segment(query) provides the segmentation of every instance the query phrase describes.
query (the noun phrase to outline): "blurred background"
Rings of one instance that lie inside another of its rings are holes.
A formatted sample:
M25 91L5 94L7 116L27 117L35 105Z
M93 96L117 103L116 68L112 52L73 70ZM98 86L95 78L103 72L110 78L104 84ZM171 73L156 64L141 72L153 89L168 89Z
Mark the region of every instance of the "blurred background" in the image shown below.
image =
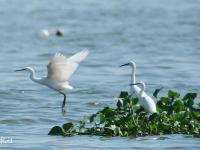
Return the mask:
M85 116L89 115L106 106L114 106L115 103L114 98L118 96L121 90L129 90L131 67L118 68L119 66L132 60L136 62L137 67L136 76L136 80L142 80L147 84L147 92L150 96L156 88L164 87L159 96L166 95L169 89L177 90L183 95L188 92L200 92L200 66L200 21L199 17L200 11L200 1L190 0L170 0L166 1L158 0L108 0L58 0L60 1L50 0L43 1L37 0L32 1L22 0L0 0L0 7L0 76L1 80L0 85L0 136L13 137L13 144L0 144L1 148L11 148L28 149L32 145L33 149L64 149L68 148L79 149L109 149L152 148L157 149L162 148L198 148L199 141L181 136L170 136L166 138L146 138L137 140L126 138L114 138L92 137L88 136L67 138L57 137L52 137L47 135L51 127L71 121L76 122ZM60 52L67 56L73 54L87 47L91 52L87 59L82 63L76 73L72 76L70 84L75 88L67 93L67 115L63 117L60 108L63 98L61 95L47 88L33 83L28 77L28 73L15 73L14 70L29 66L34 67L38 76L46 76L46 65L56 52ZM56 36L55 33L59 28L64 30L64 36ZM49 31L49 36L40 35L44 28ZM165 144L169 142L173 144Z

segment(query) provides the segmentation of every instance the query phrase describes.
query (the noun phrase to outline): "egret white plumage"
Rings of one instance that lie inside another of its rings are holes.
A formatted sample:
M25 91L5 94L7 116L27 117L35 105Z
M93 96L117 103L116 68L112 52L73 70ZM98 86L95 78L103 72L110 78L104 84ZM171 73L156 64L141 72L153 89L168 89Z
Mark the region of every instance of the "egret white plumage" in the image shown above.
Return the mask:
M144 82L143 81L139 81L141 82L138 82L130 85L136 85L141 84L142 86L142 87L139 93L136 93L137 96L139 100L140 105L148 112L151 113L155 113L157 112L156 108L156 104L152 98L146 94L145 89L146 87Z
M62 105L62 112L65 112L64 108L65 106L66 100L66 96L65 91L72 89L72 87L69 83L69 80L73 73L75 72L79 65L79 63L85 59L89 53L89 50L85 49L75 54L68 58L67 58L63 55L60 53L56 53L47 66L47 69L48 73L46 77L41 78L37 78L35 75L35 71L33 68L29 67L25 67L24 69L16 70L17 71L28 71L30 74L30 79L35 82L46 86L56 91L57 91L64 96L64 99Z
M132 70L131 79L131 84L135 84L136 82L135 76L136 66L135 62L131 61L130 62L122 65L119 67L127 66L131 66ZM135 91L137 93L139 93L141 89L136 85L132 85L130 89L130 94Z

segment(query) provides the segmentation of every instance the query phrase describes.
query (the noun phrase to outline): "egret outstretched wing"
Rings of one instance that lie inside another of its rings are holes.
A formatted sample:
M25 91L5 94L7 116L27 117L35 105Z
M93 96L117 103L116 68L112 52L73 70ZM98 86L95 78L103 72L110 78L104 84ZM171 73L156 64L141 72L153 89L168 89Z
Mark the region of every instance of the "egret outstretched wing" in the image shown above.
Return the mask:
M60 53L56 53L52 59L49 63L47 67L48 73L47 77L55 80L62 81L67 81L76 70L79 65L79 63L85 59L89 53L89 50L85 49L75 54L68 58L67 58L63 55Z

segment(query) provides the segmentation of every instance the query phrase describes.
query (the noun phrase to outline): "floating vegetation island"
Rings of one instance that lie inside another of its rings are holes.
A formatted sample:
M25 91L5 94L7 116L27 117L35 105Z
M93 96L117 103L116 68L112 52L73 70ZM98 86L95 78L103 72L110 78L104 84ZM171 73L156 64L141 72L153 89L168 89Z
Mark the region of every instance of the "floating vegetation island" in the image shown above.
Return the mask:
M187 93L182 99L179 93L175 91L169 90L167 97L161 97L157 104L157 109L158 113L149 114L143 110L140 106L138 102L138 98L132 97L126 92L121 92L120 96L117 99L116 108L109 107L105 107L105 108L75 124L71 122L63 124L62 127L58 126L55 126L50 130L49 135L60 135L64 136L85 135L110 136L132 136L136 137L141 136L162 135L169 134L181 134L192 135L196 137L200 137L200 103L194 105L194 101L197 96L197 93Z

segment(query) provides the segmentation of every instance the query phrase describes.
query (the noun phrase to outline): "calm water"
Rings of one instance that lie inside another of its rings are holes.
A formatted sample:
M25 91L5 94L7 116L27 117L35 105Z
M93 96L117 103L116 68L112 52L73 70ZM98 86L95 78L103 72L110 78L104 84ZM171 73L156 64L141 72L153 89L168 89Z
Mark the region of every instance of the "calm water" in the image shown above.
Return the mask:
M110 1L102 0L97 1L91 0L71 0L67 1L63 0L57 1L53 0L45 1L36 0L32 1L22 0L0 0L0 55L0 76L1 80L0 85L0 137L10 137L14 140L12 144L0 144L1 149L28 149L26 148L40 149L124 149L200 149L200 139L179 135L172 135L138 138L124 138L118 137L110 138L91 136L60 137L48 136L47 134L53 125L61 125L66 122L71 121L75 122L92 113L108 105L114 105L114 98L118 95L121 90L129 90L130 68L118 68L121 64L126 63L130 60L134 60L137 64L137 80L143 80L148 83L147 90L150 95L155 88L163 86L164 88L161 94L165 96L168 89L174 89L179 91L183 94L189 91L200 93L200 58L200 21L199 17L200 11L200 1L192 0L170 0L166 1L160 0L123 0L119 1L111 0ZM28 79L28 73L15 73L13 70L29 66L34 66L37 71L37 76L42 76L46 74L46 65L54 53L59 51L68 56L86 47L91 50L89 57L82 63L80 67L71 79L71 85L75 88L67 94L67 115L63 117L60 109L63 97L55 92L45 87L37 85ZM65 31L65 36L61 37L57 37L53 35L47 38L39 37L38 32L44 28L48 29L53 34L57 28L63 28Z

